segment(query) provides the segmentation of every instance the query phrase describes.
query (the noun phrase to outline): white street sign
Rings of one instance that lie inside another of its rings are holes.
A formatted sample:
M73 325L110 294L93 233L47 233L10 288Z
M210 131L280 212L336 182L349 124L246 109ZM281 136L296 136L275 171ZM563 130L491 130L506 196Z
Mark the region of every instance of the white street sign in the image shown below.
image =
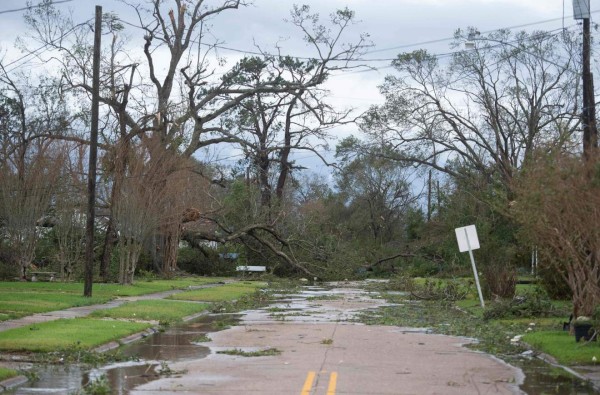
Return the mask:
M455 231L456 235L460 252L465 252L471 250L479 249L480 247L475 225L465 226L467 227L456 228Z
M460 252L468 251L469 253L477 289L480 301L482 308L485 308L485 305L482 293L477 270L472 250L481 248L478 239L476 230L475 225L471 225L466 227L456 228L455 230Z
M574 19L578 20L583 19L589 19L590 17L590 1L588 0L573 0L573 15Z

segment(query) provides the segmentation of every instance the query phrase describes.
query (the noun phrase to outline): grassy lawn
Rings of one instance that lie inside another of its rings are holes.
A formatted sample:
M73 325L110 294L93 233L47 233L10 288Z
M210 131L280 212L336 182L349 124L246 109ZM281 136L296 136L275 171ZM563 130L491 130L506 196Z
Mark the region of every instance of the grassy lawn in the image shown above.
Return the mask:
M600 346L597 341L588 343L581 341L578 343L575 342L575 337L564 331L536 331L525 335L522 340L529 344L536 349L553 356L559 363L569 365L586 364L590 364L594 363L592 358L595 357L600 362Z
M258 289L267 287L265 282L251 282L245 281L243 282L235 283L217 287L185 292L173 295L168 298L178 300L202 301L211 302L230 301L238 299L246 295L254 293Z
M34 292L30 293L18 292L19 293L0 292L0 321L17 318L38 313L64 309L72 307L103 303L107 302L111 298L101 297L86 298L80 295L68 294L38 293Z
M201 303L180 302L169 300L144 300L142 301L130 302L116 308L95 311L90 315L96 317L106 317L120 319L124 319L148 321L158 321L162 323L169 323L179 321L184 317L201 312L207 309L209 305Z
M0 333L0 350L13 351L47 352L76 347L88 349L113 341L143 330L151 326L149 323L132 322L83 318L64 319L13 329Z
M165 280L139 281L129 286L125 286L118 284L95 283L93 286L93 296L113 298L119 296L136 296L175 289L182 289L191 286L199 286L218 282L224 280L222 278L198 277L190 277L181 279ZM84 284L80 282L67 283L59 282L0 282L0 294L7 293L28 293L32 292L41 293L58 293L82 295Z
M117 284L109 284L99 283L93 285L93 298L83 298L83 283L41 282L0 282L0 321L22 317L28 315L79 306L104 303L119 296L136 296L176 289L184 289L191 286L198 286L218 282L223 278L205 278L199 277L170 280L141 281L129 286L124 286Z
M1 381L14 377L18 376L20 374L16 371L11 369L5 368L0 367L0 381Z

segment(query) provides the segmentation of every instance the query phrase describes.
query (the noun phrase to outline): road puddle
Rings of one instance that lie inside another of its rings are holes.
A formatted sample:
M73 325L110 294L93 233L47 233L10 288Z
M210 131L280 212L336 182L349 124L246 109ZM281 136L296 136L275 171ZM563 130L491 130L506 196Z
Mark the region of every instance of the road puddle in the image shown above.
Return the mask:
M218 322L232 322L239 319L239 315L211 315L201 317L193 321L169 327L166 331L156 333L138 342L122 347L122 354L132 358L132 362L116 363L92 369L76 365L36 365L31 369L38 379L18 388L12 393L17 395L44 394L69 395L80 393L87 384L103 377L105 381L110 387L110 394L117 395L124 395L137 386L157 379L166 374L176 376L178 372L169 371L169 363L181 361L202 359L211 353L210 349L202 345L199 341L204 335L218 330Z

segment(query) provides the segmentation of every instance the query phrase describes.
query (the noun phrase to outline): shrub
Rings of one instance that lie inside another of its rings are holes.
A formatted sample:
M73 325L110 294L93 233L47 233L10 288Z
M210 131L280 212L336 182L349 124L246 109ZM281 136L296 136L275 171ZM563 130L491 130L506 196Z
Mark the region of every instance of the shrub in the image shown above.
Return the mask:
M456 279L435 280L428 279L421 285L415 284L414 289L410 292L413 296L419 299L430 300L455 301L464 299L471 291L471 281L467 282Z
M509 300L500 300L490 304L484 312L483 319L496 319L518 317L545 317L555 315L557 312L546 294L541 291L535 291L522 296L518 296Z
M556 269L557 264L546 263L552 258L548 256L544 256L541 261L538 267L537 276L538 284L549 296L551 298L555 300L569 300L572 296L572 292L568 284L558 271Z
M212 250L201 250L197 248L188 247L184 247L179 249L177 262L178 268L189 273L200 275L229 275L233 274L236 265L230 261L226 260L220 259L217 252Z
M516 289L517 276L516 269L510 265L496 264L489 264L491 265L486 265L481 269L483 274L483 292L488 299L500 298L505 299L514 297Z

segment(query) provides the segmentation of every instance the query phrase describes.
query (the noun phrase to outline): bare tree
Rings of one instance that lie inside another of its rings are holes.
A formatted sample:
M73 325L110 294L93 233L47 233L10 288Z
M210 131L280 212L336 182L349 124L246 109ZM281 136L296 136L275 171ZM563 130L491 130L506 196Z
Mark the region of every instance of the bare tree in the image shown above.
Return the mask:
M185 202L182 198L186 187L186 173L190 170L184 166L185 162L177 155L171 151L166 149L158 142L146 139L143 144L133 147L129 153L128 168L113 209L113 213L117 232L120 261L119 280L121 284L133 284L135 269L144 245L159 227L171 224L179 225L184 212Z
M61 277L65 282L73 279L80 267L84 255L85 219L86 198L85 193L85 180L86 168L85 161L87 150L84 145L76 145L71 147L65 161L53 205L52 221L54 234L58 245L56 257L59 267Z
M410 53L400 54L393 64L399 75L387 77L381 89L386 98L386 105L372 108L361 126L378 142L383 138L395 152L396 159L429 166L450 176L468 178L468 174L462 174L460 169L472 169L498 181L509 196L512 178L528 159L535 148L544 145L573 149L575 135L579 121L577 76L579 72L576 38L569 32L512 33L504 29L482 36L473 28L457 32L453 46L456 50L446 66L442 58L420 50ZM474 43L474 49L463 49L466 42Z
M124 183L122 179L129 165L126 161L129 145L145 136L152 136L165 147L188 157L201 148L220 143L237 143L240 139L230 129L224 116L242 103L259 94L293 94L320 86L332 72L357 67L353 62L369 44L364 36L349 44L342 41L345 32L354 20L354 13L346 9L333 14L328 27L322 25L317 15L311 14L308 6L294 7L290 22L297 27L314 50L314 58L307 60L303 74L297 74L298 60L283 56L263 56L242 59L221 77L217 77L209 60L217 43L209 43L208 20L246 4L241 0L223 0L212 5L200 0L148 0L140 4L131 4L138 17L138 22L122 21L114 15L106 15L105 22L113 37L109 47L104 49L101 102L105 106L107 118L106 125L113 125L114 134L105 135L104 148L110 150L113 160L115 175L112 185L117 196ZM37 55L45 61L51 59L58 62L66 86L87 95L91 93L90 44L90 32L85 24L80 26L54 11L49 3L45 6L32 9L28 19L37 40L60 52L60 56ZM143 46L138 57L128 44L133 41L125 35L124 24L138 29L143 35ZM165 233L161 246L168 240L172 245L162 251L176 251L177 238ZM174 267L173 253L162 257L164 267ZM67 139L85 141L85 137L63 136ZM255 70L264 70L257 79ZM164 72L159 72L163 64L167 66ZM287 170L282 173L282 184ZM104 262L110 254L104 253Z
M62 150L43 136L64 127L65 118L64 103L51 89L52 85L41 85L35 89L29 86L26 79L12 80L1 67L0 85L0 214L4 236L16 257L20 278L25 279L27 269L34 259L35 249L40 233L38 225L50 207L61 171L64 154Z

